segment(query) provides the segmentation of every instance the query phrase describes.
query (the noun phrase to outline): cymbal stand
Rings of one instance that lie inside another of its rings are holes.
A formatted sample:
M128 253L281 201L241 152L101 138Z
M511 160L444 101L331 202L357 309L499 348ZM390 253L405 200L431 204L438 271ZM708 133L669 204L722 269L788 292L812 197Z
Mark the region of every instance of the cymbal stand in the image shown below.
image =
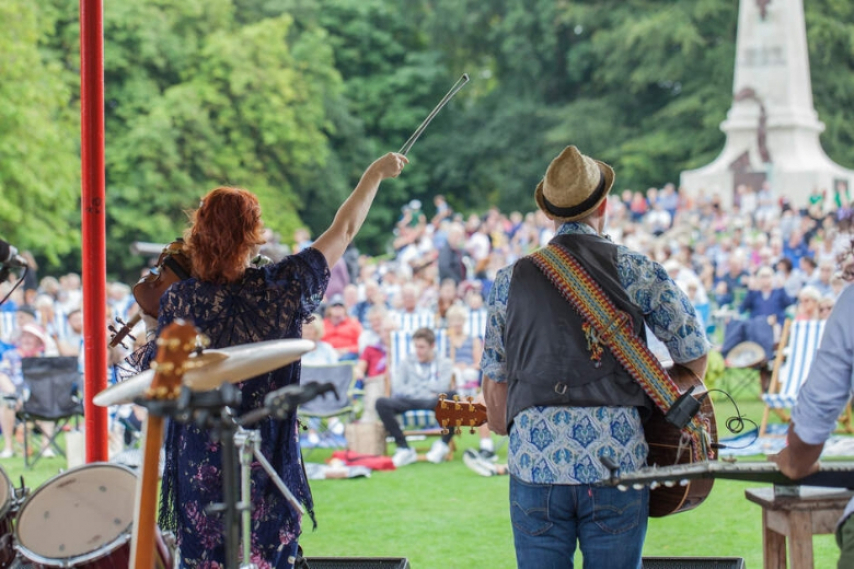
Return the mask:
M240 462L241 490L241 499L236 508L241 513L243 550L243 563L240 569L256 569L256 565L251 562L251 526L252 522L251 481L251 469L253 457L258 461L278 489L293 508L305 515L306 511L302 504L287 487L284 482L263 454L259 447L261 440L259 430L248 430L238 427L234 439L235 445L239 452Z

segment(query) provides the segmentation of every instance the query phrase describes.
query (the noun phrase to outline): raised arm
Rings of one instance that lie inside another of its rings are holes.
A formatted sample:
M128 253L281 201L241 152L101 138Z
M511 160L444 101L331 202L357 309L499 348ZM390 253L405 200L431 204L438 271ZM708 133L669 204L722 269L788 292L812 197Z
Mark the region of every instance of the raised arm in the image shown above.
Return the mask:
M360 229L367 215L382 180L391 177L397 177L408 162L406 157L397 153L388 153L375 161L366 169L356 187L351 194L339 208L330 227L313 243L312 247L320 251L326 259L330 268L337 262Z

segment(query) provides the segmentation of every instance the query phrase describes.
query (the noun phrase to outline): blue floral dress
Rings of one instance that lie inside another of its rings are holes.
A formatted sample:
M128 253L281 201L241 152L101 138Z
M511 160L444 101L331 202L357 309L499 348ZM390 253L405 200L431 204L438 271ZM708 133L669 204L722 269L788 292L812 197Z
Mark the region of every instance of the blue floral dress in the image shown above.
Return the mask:
M259 268L248 268L241 282L225 285L203 282L193 278L173 284L161 299L158 331L177 318L190 322L211 339L210 348L220 348L261 341L301 337L302 325L321 300L329 279L329 269L324 256L316 249L308 248L279 262ZM180 560L176 560L176 566L207 569L223 568L225 557L223 514L205 512L206 505L223 501L221 445L211 440L207 432L194 425L172 421L167 431L165 445L166 459L162 485L160 524L162 528L174 531L180 548ZM301 514L288 504L258 462L252 463L252 562L261 568L292 568L301 529ZM267 418L251 427L260 431L262 452L294 495L312 512L313 506L309 488L301 463L296 416L292 415L282 421ZM266 393L300 381L300 364L296 363L240 383L242 398L239 414L261 407ZM155 353L155 346L152 340L138 357L138 369L147 368Z

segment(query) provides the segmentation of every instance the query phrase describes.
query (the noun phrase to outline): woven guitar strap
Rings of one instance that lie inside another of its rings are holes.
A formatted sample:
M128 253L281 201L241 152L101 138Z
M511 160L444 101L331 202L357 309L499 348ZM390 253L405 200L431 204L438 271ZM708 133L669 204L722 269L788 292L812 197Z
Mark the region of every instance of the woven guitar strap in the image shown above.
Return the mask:
M595 333L595 343L603 343L609 347L614 356L643 389L662 413L666 414L674 402L681 394L678 387L643 340L635 335L630 315L619 310L584 268L565 248L553 243L528 257L593 329ZM698 412L683 430L683 439L688 437L694 442L690 445L693 461L712 459L706 433L710 428L708 422Z

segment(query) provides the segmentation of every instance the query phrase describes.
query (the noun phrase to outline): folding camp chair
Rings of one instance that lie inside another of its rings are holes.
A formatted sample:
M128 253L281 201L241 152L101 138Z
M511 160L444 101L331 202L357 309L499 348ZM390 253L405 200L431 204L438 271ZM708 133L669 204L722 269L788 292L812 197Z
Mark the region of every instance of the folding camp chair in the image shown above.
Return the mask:
M22 406L19 414L24 426L24 454L26 467L31 468L43 455L45 451L51 447L57 454L65 456L65 451L57 444L57 438L74 418L75 428L79 427L79 417L83 415L83 405L77 393L82 379L78 366L78 359L75 355L62 357L22 358L22 369L24 389ZM54 426L53 434L33 457L29 457L29 447L34 431L30 429L30 422L52 422Z
M409 438L417 439L442 435L442 428L438 423L432 410L413 410L402 413L398 418L405 436ZM392 332L389 370L393 376L395 366L405 359L409 354L414 352L412 337L414 331L397 330ZM435 353L438 355L447 353L447 335L446 330L434 330L436 337ZM386 395L391 396L391 387L390 382L386 387ZM453 438L449 444L453 453L454 447Z
M764 436L767 430L768 419L771 411L775 412L784 422L788 422L790 417L787 410L794 406L800 387L806 378L823 334L825 322L820 320L791 321L787 319L784 324L780 342L782 349L778 349L775 357L769 393L761 395L765 405L759 435Z
M314 381L321 383L332 383L335 388L335 393L327 393L301 405L298 410L298 416L307 419L312 429L316 429L318 441L304 441L301 445L305 448L323 447L327 448L344 446L343 429L337 432L330 427L336 418L342 425L353 420L355 415L355 409L353 400L354 362L348 361L327 365L302 365L300 384L304 384Z

